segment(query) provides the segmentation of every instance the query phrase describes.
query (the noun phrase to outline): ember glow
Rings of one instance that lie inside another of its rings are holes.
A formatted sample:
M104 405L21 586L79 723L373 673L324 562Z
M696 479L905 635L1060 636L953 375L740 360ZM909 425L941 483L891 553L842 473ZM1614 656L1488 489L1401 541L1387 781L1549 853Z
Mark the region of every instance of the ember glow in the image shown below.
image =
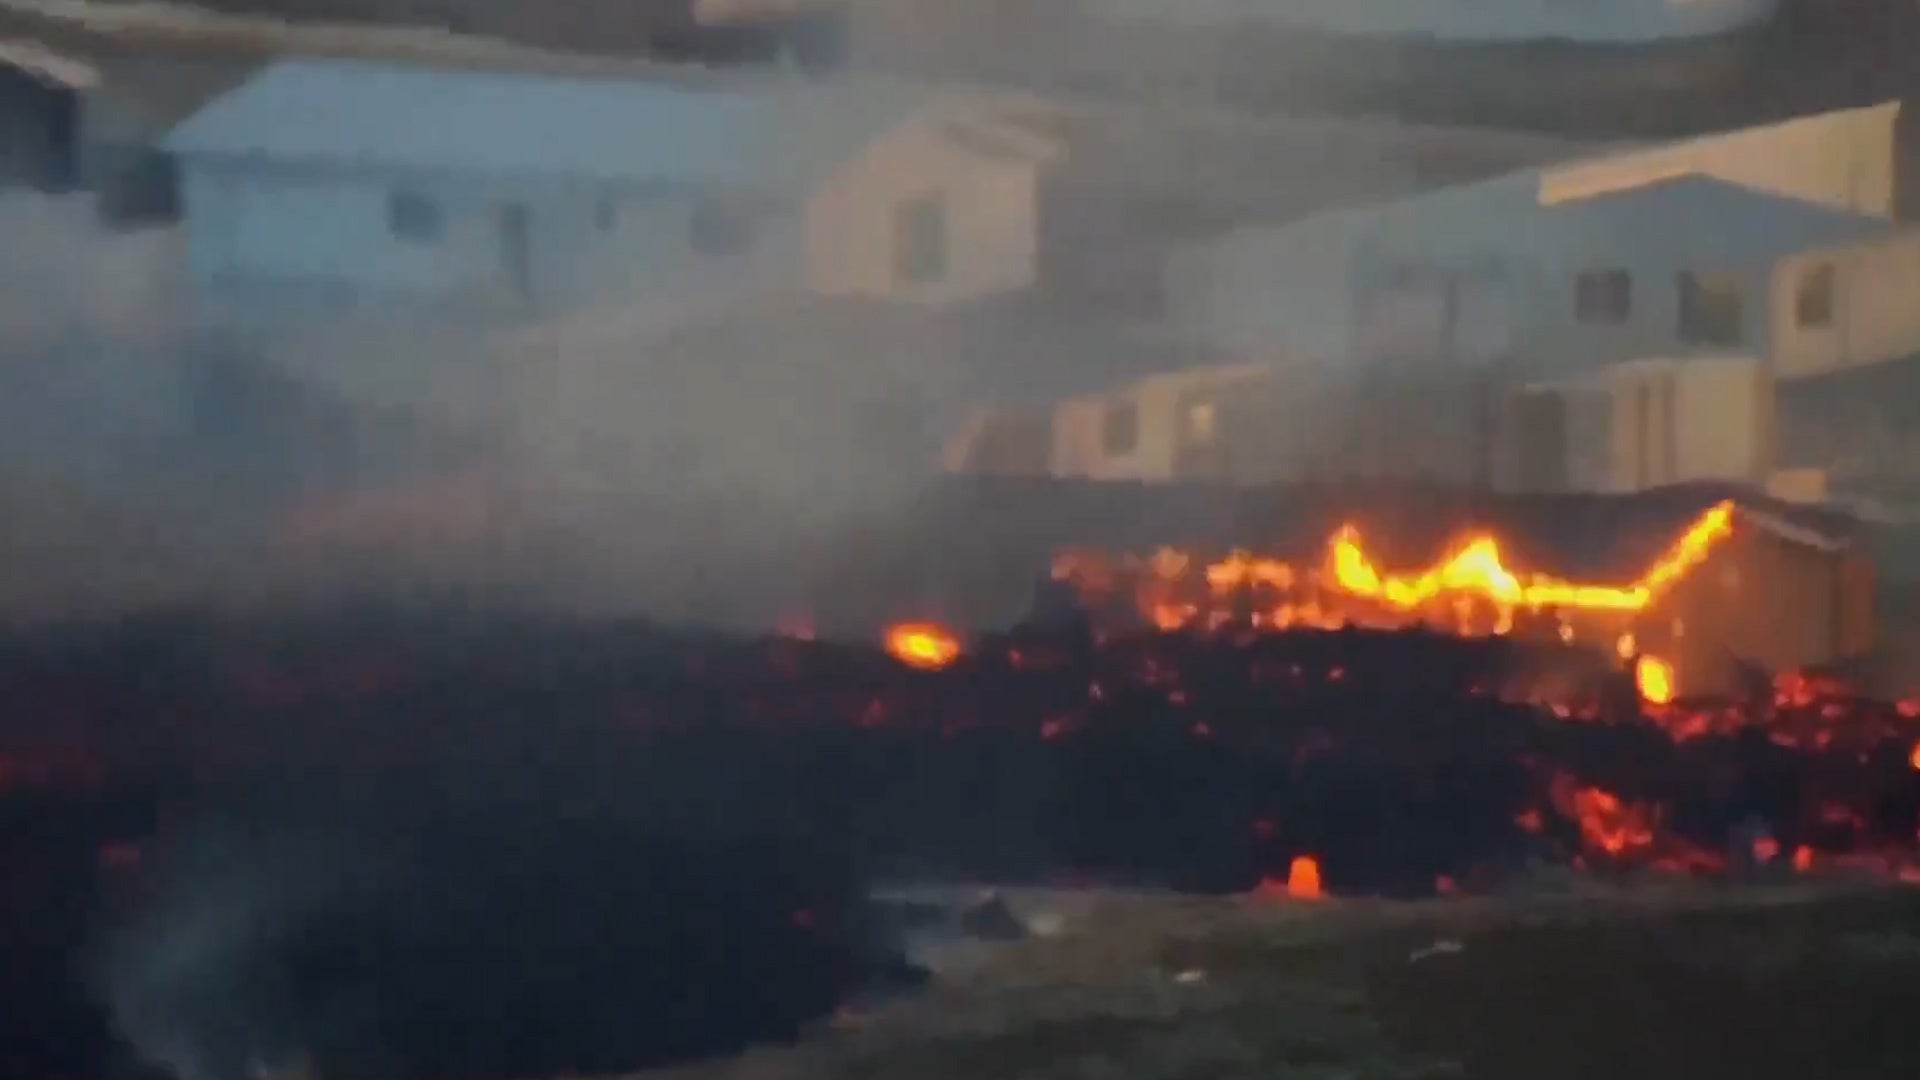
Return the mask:
M948 666L960 655L961 649L958 640L951 632L934 623L903 623L890 627L886 632L885 643L888 653L906 665L924 670L937 670Z
M1636 658L1634 671L1636 686L1642 700L1653 705L1666 705L1672 703L1674 696L1674 671L1670 664L1656 656L1643 655Z
M1127 561L1116 567L1100 556L1071 551L1055 560L1054 575L1092 597L1113 593L1123 577L1134 585L1141 615L1162 630L1219 624L1237 603L1252 595L1260 597L1249 617L1255 625L1271 628L1361 626L1388 628L1423 622L1477 635L1508 633L1517 613L1559 612L1631 616L1704 562L1733 531L1734 504L1722 501L1697 517L1638 578L1622 585L1576 582L1541 574L1519 572L1507 565L1498 538L1482 532L1466 537L1434 565L1414 573L1384 571L1367 550L1357 526L1343 524L1330 539L1321 565L1310 569L1240 551L1198 569L1191 554L1164 548L1144 561Z
M1317 860L1311 856L1303 855L1294 858L1290 864L1286 887L1287 894L1294 899L1320 899L1323 895L1320 868Z

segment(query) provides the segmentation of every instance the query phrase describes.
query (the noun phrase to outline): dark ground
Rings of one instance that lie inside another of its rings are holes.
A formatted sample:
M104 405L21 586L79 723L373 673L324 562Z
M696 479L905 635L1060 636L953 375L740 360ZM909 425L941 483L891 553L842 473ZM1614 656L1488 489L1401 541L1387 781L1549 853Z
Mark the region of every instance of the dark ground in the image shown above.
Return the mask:
M1768 728L1677 744L1620 698L1619 678L1597 669L1615 723L1573 722L1474 689L1541 670L1546 658L1521 645L1402 634L1282 634L1248 645L1143 638L1087 654L1071 639L1016 639L938 675L904 669L871 650L669 633L634 623L563 623L479 610L438 614L370 609L327 620L156 618L0 639L0 731L8 740L0 835L0 1057L36 1079L126 1076L89 993L112 1003L125 1034L166 1061L194 1055L214 1080L231 1080L251 1056L305 1049L333 1076L371 1080L616 1072L793 1036L894 962L860 899L863 879L1145 882L1205 894L1244 890L1312 851L1336 894L1425 895L1443 874L1479 887L1582 852L1585 827L1554 801L1558 774L1668 809L1660 838L1630 858L1727 849L1757 814L1783 845L1840 854L1910 845L1920 801L1911 721L1886 710L1781 709ZM1337 1012L1242 1050L1262 1062L1336 1053L1326 1039L1380 1040L1343 1002L1361 991L1272 988L1203 1022L1163 1024L1171 1055L1239 1053L1231 1032L1283 1008ZM1139 1016L1102 1014L1087 1027L1031 1036L1025 1046L1122 1045ZM940 1049L917 1075L978 1075L998 1053L991 1042ZM1408 1009L1462 1008L1476 990L1442 986ZM1535 955L1524 940L1485 947L1505 965ZM1641 945L1606 940L1592 954L1612 965ZM1354 977L1374 951L1348 952L1335 965ZM1653 938L1648 957L1685 960ZM1815 964L1792 978L1840 980ZM1006 1023L1037 1024L1023 1004Z
M1208 901L1129 896L1030 899L1027 908L1070 911L1064 934L955 964L927 998L885 1010L855 1029L800 1049L672 1074L678 1080L754 1080L894 1076L947 1080L1086 1077L1157 1078L1287 1076L1385 1078L1726 1080L1907 1077L1920 1050L1920 1032L1909 1021L1920 999L1920 893L1757 885L1727 890L1656 886L1399 905Z

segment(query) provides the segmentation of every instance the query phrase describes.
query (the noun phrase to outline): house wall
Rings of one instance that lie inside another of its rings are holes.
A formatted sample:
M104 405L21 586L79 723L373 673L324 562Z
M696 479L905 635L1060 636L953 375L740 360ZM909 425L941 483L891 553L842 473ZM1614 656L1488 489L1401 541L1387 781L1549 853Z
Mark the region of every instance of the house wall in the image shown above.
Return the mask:
M1784 378L1814 376L1920 354L1920 229L1912 229L1843 249L1800 254L1780 261L1769 278L1771 356L1778 374ZM1796 298L1805 273L1829 265L1836 275L1832 324L1822 327L1800 327L1796 315Z
M1792 119L1781 123L1622 152L1545 170L1540 186L1540 201L1549 204L1620 190L1691 173L1702 173L1735 183L1861 213L1892 216L1895 196L1895 134L1901 103L1891 103Z
M1356 310L1353 344L1364 359L1387 359L1382 349L1395 349L1393 358L1404 363L1415 356L1422 341L1435 362L1503 360L1540 375L1586 370L1624 357L1729 348L1764 354L1772 345L1774 280L1771 265L1687 263L1661 253L1608 243L1550 242L1538 237L1505 238L1492 232L1478 234L1482 250L1450 252L1445 242L1356 258L1356 279L1350 288ZM1687 340L1681 333L1681 274L1689 270L1728 276L1738 281L1745 297L1739 342L1724 345ZM1619 322L1582 321L1577 306L1579 276L1588 270L1625 270L1631 282L1628 312ZM1454 321L1449 328L1438 289L1451 276L1460 290ZM1384 284L1394 272L1410 272L1414 279L1406 285ZM1396 290L1410 302L1394 303Z
M1757 528L1737 526L1733 537L1718 554L1677 586L1667 602L1643 622L1636 635L1645 649L1672 661L1682 696L1740 692L1739 662L1771 673L1825 664L1862 653L1871 645L1870 577L1854 555L1796 544Z
M1687 360L1649 360L1617 365L1605 372L1600 380L1612 393L1613 419L1608 490L1625 492L1667 484L1713 480L1758 483L1770 472L1772 463L1771 381L1766 366L1745 357L1703 357ZM1642 425L1638 413L1642 390L1647 391L1650 405L1648 423Z
M813 291L827 295L855 295L927 303L950 303L1029 287L1038 276L1040 165L1030 159L1000 158L972 153L942 137L931 122L914 122L885 135L831 174L808 201L806 212L807 282ZM895 271L894 209L906 201L933 196L945 209L946 274L936 281L917 283L900 280Z
M1225 366L1154 377L1103 395L1090 395L1063 402L1054 412L1050 472L1053 477L1147 482L1224 481L1242 485L1315 479L1435 479L1467 484L1476 481L1487 451L1480 412L1486 388L1477 380L1450 377L1371 380L1319 364ZM1131 448L1115 452L1106 443L1104 429L1109 412L1130 406L1135 410L1136 437Z
M1350 338L1350 284L1355 246L1364 236L1373 215L1366 211L1335 211L1281 228L1240 230L1216 240L1172 252L1164 269L1167 320L1183 334L1220 352L1254 358L1284 353L1329 358L1345 356Z
M1423 266L1466 265L1482 275L1489 255L1504 263L1513 299L1508 306L1527 320L1518 337L1544 361L1607 358L1676 348L1677 260L1629 250L1603 231L1581 240L1518 225L1539 208L1694 173L1856 212L1889 216L1894 200L1894 131L1900 107L1891 104L1801 118L1759 128L1621 151L1428 193L1387 207L1327 212L1280 228L1244 230L1175 253L1166 264L1168 318L1181 332L1226 352L1257 357L1278 350L1327 357L1343 357L1354 349L1354 292L1396 260ZM1636 276L1633 315L1619 326L1581 325L1573 321L1574 274L1599 253ZM1760 298L1773 290L1764 268L1749 267L1749 291L1744 347L1766 347L1773 324Z
M1195 451L1204 450L1208 439L1195 430L1190 413L1194 407L1213 410L1212 431L1223 435L1221 406L1233 397L1267 383L1273 374L1260 366L1246 365L1153 377L1108 393L1071 399L1059 405L1054 415L1050 474L1058 477L1109 480L1168 481L1181 477ZM1111 411L1132 409L1136 434L1130 449L1116 450L1105 444L1105 423Z
M560 306L643 283L649 274L679 272L689 264L742 256L700 256L692 245L692 222L702 194L687 190L552 183L501 183L469 178L280 168L194 159L183 164L182 187L192 273L212 307L272 318L311 310L405 302L497 301L516 308L499 214L507 206L525 206L529 214L528 260L531 300L535 306ZM389 222L389 202L396 192L418 195L439 208L443 223L439 236L415 241L394 235ZM612 227L602 231L598 218L603 199L613 207Z

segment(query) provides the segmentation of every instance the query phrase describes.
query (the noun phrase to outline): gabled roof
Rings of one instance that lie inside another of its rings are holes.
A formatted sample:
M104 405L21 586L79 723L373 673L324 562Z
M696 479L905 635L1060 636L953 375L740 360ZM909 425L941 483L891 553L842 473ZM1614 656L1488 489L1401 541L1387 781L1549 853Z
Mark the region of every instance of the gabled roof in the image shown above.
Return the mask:
M86 90L98 84L100 77L98 70L85 61L59 53L37 42L23 39L0 39L0 68L18 71L47 86L67 90Z
M511 177L556 177L632 183L802 183L841 163L883 133L936 101L933 88L897 80L845 79L822 82L760 76L731 82L577 76L417 67L344 60L301 59L276 63L196 113L171 133L165 143L174 153L262 158L286 162Z
M1696 252L1703 256L1736 259L1763 258L1844 244L1894 231L1895 225L1884 219L1777 194L1697 173L1538 209L1542 221L1549 229L1596 240L1608 235L1623 243L1658 243L1661 247Z

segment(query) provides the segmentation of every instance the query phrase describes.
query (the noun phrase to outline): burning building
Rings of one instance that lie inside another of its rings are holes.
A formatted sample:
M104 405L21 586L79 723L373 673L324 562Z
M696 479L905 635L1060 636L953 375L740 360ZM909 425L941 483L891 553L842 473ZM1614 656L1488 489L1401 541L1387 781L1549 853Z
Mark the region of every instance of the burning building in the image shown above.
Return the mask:
M1727 485L1688 485L1624 495L1502 495L1414 485L1212 489L1185 486L978 482L952 488L915 527L929 533L899 550L941 553L937 560L897 575L920 581L923 610L948 612L951 621L984 624L1006 619L988 606L1017 592L1008 567L1049 568L1102 627L1148 624L1166 630L1311 627L1434 628L1469 636L1518 636L1590 645L1626 660L1654 657L1667 677L1664 695L1695 697L1737 692L1747 671L1771 672L1835 665L1873 649L1873 573L1852 521L1844 515L1780 502Z

